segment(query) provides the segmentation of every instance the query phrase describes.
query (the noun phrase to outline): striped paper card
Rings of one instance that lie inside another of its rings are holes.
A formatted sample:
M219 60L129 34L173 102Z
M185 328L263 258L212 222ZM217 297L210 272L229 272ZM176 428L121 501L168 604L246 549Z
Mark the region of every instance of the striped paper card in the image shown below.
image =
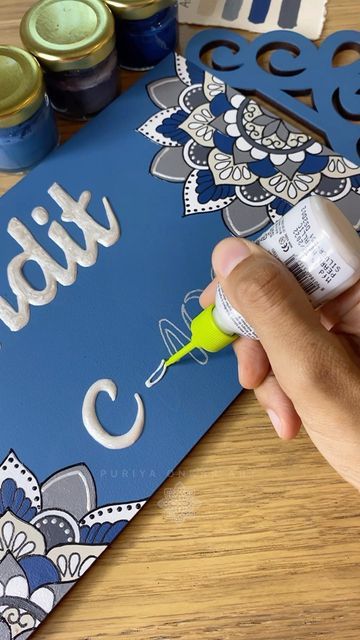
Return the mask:
M262 32L278 29L289 29L300 33L312 39L320 38L325 21L327 0L277 0L179 0L179 22L247 29L251 31Z

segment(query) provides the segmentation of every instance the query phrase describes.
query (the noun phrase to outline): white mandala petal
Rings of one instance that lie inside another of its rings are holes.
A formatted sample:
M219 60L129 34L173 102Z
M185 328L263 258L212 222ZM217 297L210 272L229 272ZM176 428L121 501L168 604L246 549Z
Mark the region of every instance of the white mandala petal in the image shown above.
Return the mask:
M240 131L237 124L229 124L226 129L227 134L232 137L236 138L240 136Z
M238 112L235 110L228 110L224 115L224 121L228 124L235 124L237 121Z
M239 109L241 105L245 100L246 99L245 96L240 93L233 95L230 101L232 105L235 109Z
M5 589L5 596L13 596L25 599L29 597L29 591L27 579L21 576L17 576L10 579L7 583Z
M300 151L298 152L290 153L288 157L293 162L302 162L304 161L306 156L304 151Z
M76 544L57 547L51 549L47 556L58 568L60 573L62 582L71 582L79 578L103 552L106 548L106 545L86 545ZM85 571L83 566L85 562ZM91 561L87 562L90 557Z
M251 144L248 142L242 137L238 137L236 141L236 146L240 151L244 151L245 152L250 150L251 148L252 150L252 144Z
M315 142L308 147L307 147L306 151L311 154L316 155L320 154L323 150L323 148L321 144L317 142Z
M280 166L286 162L287 158L288 157L284 154L271 154L270 157L271 162L276 166Z
M45 587L41 587L35 591L30 597L30 601L36 604L47 613L50 613L54 606L54 595L51 590Z
M268 153L255 147L253 148L252 148L250 153L251 153L252 158L256 160L262 160L268 157Z

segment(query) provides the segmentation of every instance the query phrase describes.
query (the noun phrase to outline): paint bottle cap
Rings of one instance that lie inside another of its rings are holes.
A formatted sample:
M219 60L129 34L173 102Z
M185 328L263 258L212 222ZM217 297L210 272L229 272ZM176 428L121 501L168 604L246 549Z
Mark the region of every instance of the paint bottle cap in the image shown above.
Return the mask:
M149 18L158 13L176 4L176 0L105 0L106 4L111 8L115 15L117 15L123 19L128 20L143 20Z
M166 366L169 367L182 359L186 355L197 348L206 350L207 352L214 353L219 351L231 344L237 339L238 335L230 335L222 331L218 326L215 321L213 313L214 305L207 308L194 319L191 324L191 332L192 336L190 342L166 361Z
M34 57L26 51L18 47L0 46L0 74L1 80L0 103L0 128L8 128L22 123L28 120L40 107L44 99L45 91L42 71L38 63Z
M42 66L55 72L84 69L88 69L100 63L108 57L115 47L115 27L114 18L110 10L102 0L40 0L30 7L22 19L20 27L20 34L25 47L40 61Z

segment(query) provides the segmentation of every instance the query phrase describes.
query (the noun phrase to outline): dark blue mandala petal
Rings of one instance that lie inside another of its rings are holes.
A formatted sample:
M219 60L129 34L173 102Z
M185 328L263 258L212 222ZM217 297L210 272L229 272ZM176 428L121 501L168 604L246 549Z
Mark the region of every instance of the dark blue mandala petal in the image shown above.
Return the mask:
M200 204L205 204L211 201L217 201L226 198L231 197L235 195L235 187L231 185L216 185L212 174L210 170L205 170L198 173L196 191L198 195L198 200Z
M128 523L125 519L114 523L107 522L100 524L96 523L90 527L86 525L81 527L80 532L80 541L84 544L93 544L95 545L108 544L114 540L117 536L125 527Z
M187 60L187 68L192 84L199 84L203 85L204 81L204 77L205 75L203 71L196 65L195 65Z
M356 175L351 177L351 181L352 187L357 188L359 188L360 186L360 174Z
M103 541L101 542L104 544L109 544L114 541L116 537L120 534L127 525L129 521L118 521L112 525L104 537Z
M107 535L112 526L112 524L108 522L104 522L106 523L102 523L95 538L94 543L95 544L99 544L103 543L106 538Z
M232 106L226 95L223 93L221 93L212 100L210 104L210 110L212 114L216 117L220 116L227 111L232 109Z
M228 154L232 154L233 150L234 142L234 138L231 137L226 135L225 134L218 131L215 131L214 136L214 146L221 151Z
M312 155L307 153L304 161L299 168L298 171L303 174L310 174L319 173L323 171L327 165L328 161L328 156L318 155Z
M87 526L81 527L80 532L80 538L81 542L88 544L93 544L96 536L100 527L100 523L94 523L91 527Z
M86 542L88 533L90 529L90 527L86 525L84 525L80 527L80 543L85 544Z
M190 135L178 127L187 119L188 115L185 111L179 110L166 119L157 127L156 131L161 134L165 137L170 139L175 142L184 145L191 139Z
M278 173L278 169L274 167L274 166L269 158L264 158L263 160L255 161L248 164L250 171L259 177L263 177L266 178L274 176Z
M18 562L25 574L28 581L30 592L31 593L41 586L54 583L59 583L61 580L58 570L52 561L48 558L37 555L33 555L22 558Z
M291 204L285 200L279 197L277 197L272 201L271 206L271 208L275 210L277 214L282 216L284 215L292 208L292 204Z
M36 508L32 506L30 499L26 497L24 490L22 488L18 488L15 482L12 478L8 478L3 481L0 490L0 514L2 514L9 510L15 515L24 520L29 521L35 516L37 512Z

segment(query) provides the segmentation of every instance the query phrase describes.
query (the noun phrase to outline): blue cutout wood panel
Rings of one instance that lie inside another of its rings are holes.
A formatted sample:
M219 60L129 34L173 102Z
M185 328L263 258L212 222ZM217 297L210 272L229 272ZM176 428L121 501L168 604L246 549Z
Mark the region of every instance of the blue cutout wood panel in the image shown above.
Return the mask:
M212 247L229 232L254 237L308 193L319 192L338 202L355 226L359 226L360 168L324 147L225 84L222 80L179 57L172 55L56 152L0 200L0 377L1 393L0 496L0 640L25 640L121 531L239 393L236 361L230 349L210 357L200 350L172 370L159 386L148 391L143 384L160 359L188 341L190 320L199 310L198 297L209 280ZM145 429L134 445L116 452L105 448L90 437L83 424L82 405L90 387L102 379L112 380L120 394L113 404L106 393L99 394L95 408L99 420L111 434L126 434L136 414L135 392L140 394L145 410Z
M360 164L359 128L360 108L360 60L341 66L335 66L336 53L347 50L359 52L360 48L360 31L339 31L329 36L319 47L301 35L288 31L275 31L260 36L250 42L237 33L222 29L210 29L199 32L189 43L186 54L188 59L205 69L214 73L225 82L243 92L258 95L323 135L330 146L353 162ZM265 53L270 53L270 71L262 67L261 58ZM313 107L305 104L299 97L312 96ZM205 53L212 58L208 65L204 60Z

